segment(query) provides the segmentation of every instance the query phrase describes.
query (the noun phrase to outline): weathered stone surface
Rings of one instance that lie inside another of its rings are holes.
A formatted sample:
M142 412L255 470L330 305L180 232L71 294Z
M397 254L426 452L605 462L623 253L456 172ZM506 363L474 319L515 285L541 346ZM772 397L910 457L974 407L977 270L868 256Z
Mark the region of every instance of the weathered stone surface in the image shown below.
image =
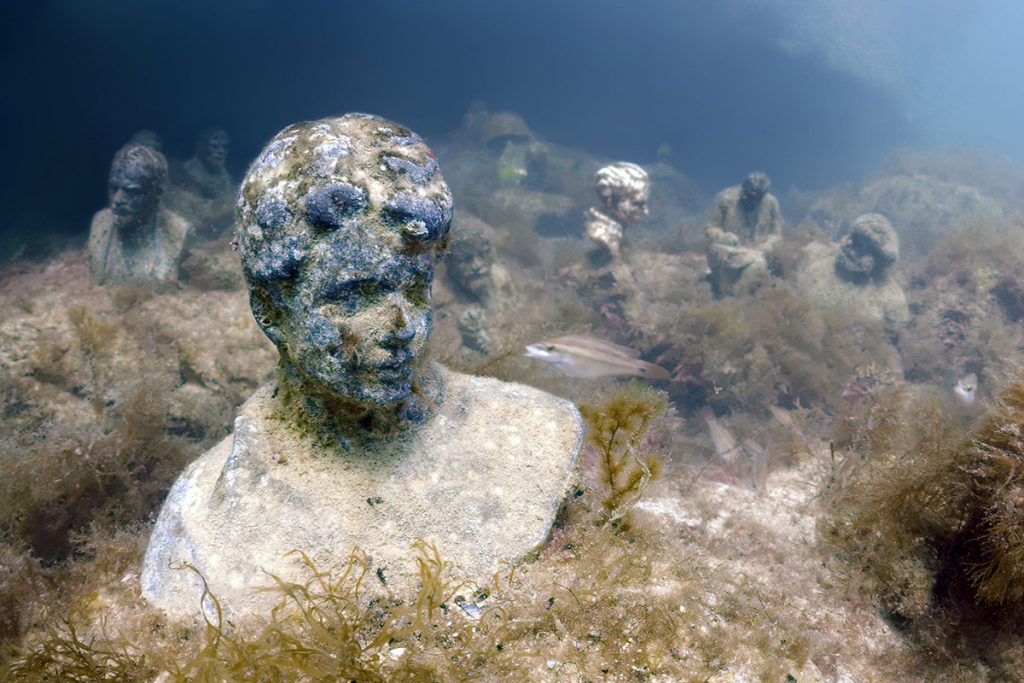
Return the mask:
M582 432L580 416L571 403L525 386L445 372L446 397L430 419L413 431L380 443L377 450L338 457L274 416L279 409L271 386L264 387L242 407L233 435L193 463L172 489L152 535L142 574L143 595L169 612L182 615L197 612L202 588L194 572L169 570L169 563L192 562L203 574L213 592L235 615L268 608L277 597L254 589L274 583L268 574L297 582L309 577L287 551L300 548L324 568L344 559L356 545L371 555L373 573L386 577L387 585L372 577L371 590L414 591L418 582L411 543L421 538L436 543L444 558L453 562L463 576L485 583L507 561L520 560L544 541L571 478Z

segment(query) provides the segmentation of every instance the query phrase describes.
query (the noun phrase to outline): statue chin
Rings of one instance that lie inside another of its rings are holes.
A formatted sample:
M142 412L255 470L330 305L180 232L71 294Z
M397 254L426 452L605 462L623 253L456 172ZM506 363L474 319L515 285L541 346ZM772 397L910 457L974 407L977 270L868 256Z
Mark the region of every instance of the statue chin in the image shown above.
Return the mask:
M875 258L869 254L856 255L852 255L843 249L836 258L836 269L839 274L850 281L857 282L862 282L867 280L875 270L876 264Z

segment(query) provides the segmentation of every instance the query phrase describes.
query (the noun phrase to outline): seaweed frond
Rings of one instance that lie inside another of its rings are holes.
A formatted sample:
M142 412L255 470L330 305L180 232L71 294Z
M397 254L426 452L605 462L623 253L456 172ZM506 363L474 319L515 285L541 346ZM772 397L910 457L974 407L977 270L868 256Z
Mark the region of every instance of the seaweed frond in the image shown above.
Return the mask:
M587 425L589 444L597 451L601 480L605 488L601 524L618 523L643 494L649 482L661 471L661 456L643 447L643 440L653 420L666 411L668 403L665 393L638 382L630 382L613 394L600 406L579 406Z

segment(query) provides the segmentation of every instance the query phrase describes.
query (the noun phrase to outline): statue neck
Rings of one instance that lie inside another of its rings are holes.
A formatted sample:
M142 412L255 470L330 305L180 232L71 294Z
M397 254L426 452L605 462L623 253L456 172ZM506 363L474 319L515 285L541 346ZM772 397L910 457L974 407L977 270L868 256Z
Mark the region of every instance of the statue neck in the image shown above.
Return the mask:
M311 381L282 354L278 367L275 393L282 417L298 426L323 445L339 447L344 450L351 450L361 443L374 442L402 435L428 419L440 403L443 396L443 370L435 364L425 363L420 367L410 396L400 402L380 406L363 404L341 397Z
M158 212L154 211L148 218L128 221L113 219L117 235L124 247L131 251L135 251L149 242L155 235L157 227L157 218Z

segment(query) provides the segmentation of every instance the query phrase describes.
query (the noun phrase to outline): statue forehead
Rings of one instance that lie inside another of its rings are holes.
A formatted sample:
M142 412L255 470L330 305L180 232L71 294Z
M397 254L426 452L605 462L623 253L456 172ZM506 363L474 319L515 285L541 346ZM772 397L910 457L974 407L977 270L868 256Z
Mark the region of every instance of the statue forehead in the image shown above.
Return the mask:
M253 208L262 195L269 193L292 201L317 183L344 182L357 185L367 190L371 198L380 201L394 193L394 189L412 191L424 196L432 189L448 191L440 176L434 155L419 136L400 125L376 116L356 114L297 124L287 127L273 138L253 164L243 182L240 201L244 213L246 203Z
M159 153L146 146L135 144L131 144L121 149L115 156L111 164L109 175L109 181L114 182L135 181L148 185L162 182L166 173L166 163Z

